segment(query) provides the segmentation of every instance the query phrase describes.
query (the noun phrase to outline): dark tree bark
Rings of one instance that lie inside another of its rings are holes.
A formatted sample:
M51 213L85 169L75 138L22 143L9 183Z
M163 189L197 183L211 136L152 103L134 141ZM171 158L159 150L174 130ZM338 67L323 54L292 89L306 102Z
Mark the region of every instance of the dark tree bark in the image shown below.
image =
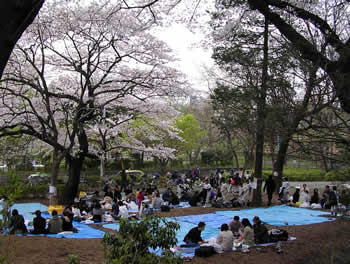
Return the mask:
M78 192L80 181L81 170L82 170L84 160L84 156L74 157L67 155L66 160L68 164L69 168L69 171L68 180L64 188L63 195L63 200L64 204L68 204L73 202Z
M257 10L262 14L280 31L283 36L287 38L296 49L301 53L304 58L309 60L316 65L318 65L328 74L332 81L334 86L336 95L341 103L342 108L348 113L350 113L350 91L349 87L350 83L350 38L343 43L331 28L326 21L315 15L303 9L294 6L288 3L278 0L247 0L252 10ZM327 42L338 52L339 56L338 61L331 61L326 57L309 41L300 34L277 13L273 12L270 8L270 6L281 9L294 15L301 19L309 21L315 25L322 33Z
M31 24L38 13L43 4L45 0L13 0L9 1L1 1L0 4L0 78L1 78L11 53L15 45L27 27Z
M262 74L262 81L260 89L257 98L257 117L256 140L256 155L254 172L254 176L257 180L257 188L253 194L253 204L256 206L260 206L262 203L261 191L262 185L262 168L263 164L264 144L264 138L265 122L266 110L265 112L266 104L266 93L267 89L268 69L268 20L265 18L264 37L263 57Z

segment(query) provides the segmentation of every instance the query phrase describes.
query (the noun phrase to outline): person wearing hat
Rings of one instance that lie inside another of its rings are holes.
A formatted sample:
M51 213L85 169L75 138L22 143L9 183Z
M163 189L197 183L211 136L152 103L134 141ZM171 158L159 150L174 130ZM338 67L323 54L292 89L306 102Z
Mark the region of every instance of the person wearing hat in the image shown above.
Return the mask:
M39 210L35 211L35 213L36 217L33 220L33 222L34 230L30 233L35 234L45 234L47 233L46 226L46 219L41 216L41 212L42 211Z

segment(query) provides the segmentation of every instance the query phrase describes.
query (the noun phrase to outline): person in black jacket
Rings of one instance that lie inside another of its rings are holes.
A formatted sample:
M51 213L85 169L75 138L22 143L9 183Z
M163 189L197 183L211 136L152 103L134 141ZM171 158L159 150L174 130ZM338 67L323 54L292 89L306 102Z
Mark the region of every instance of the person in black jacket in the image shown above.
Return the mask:
M264 190L265 191L266 189L268 196L268 207L269 205L270 207L272 198L273 194L274 190L275 192L276 185L272 177L272 175L269 175L269 176L265 183Z
M23 216L19 214L17 209L13 209L15 210L12 210L12 215L10 219L10 227L9 225L10 234L23 234L27 233L27 229L24 222L25 222Z
M203 241L202 237L201 236L201 232L204 231L205 227L205 223L203 222L199 222L198 226L191 229L186 235L183 240L186 244L186 246L190 246L194 247L199 245L200 244L207 242L208 241Z
M300 194L300 187L296 187L295 193L293 195L293 202L294 204L298 202L299 202Z
M35 234L45 234L47 233L46 226L46 219L41 216L41 212L42 211L39 210L35 211L35 213L36 217L33 220L33 222L34 230L30 233Z
M253 219L253 223L254 223L253 227L254 231L254 239L256 244L268 243L269 237L268 233L268 229L262 223L258 216L255 216Z

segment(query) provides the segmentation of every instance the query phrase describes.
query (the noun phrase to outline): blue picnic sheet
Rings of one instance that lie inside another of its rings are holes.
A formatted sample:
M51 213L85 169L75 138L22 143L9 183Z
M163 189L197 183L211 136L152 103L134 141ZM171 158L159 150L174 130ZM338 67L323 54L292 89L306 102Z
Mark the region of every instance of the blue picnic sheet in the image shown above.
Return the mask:
M90 227L84 224L73 221L73 225L78 231L78 233L73 233L65 232L61 234L57 234L37 235L28 234L27 236L44 236L58 238L81 239L88 239L103 238L105 233L104 232ZM19 214L23 215L23 216L27 223L28 221L32 221L35 216L33 213L37 210L43 211L42 215L44 218L49 219L51 218L51 215L47 213L48 207L39 203L20 203L18 204L14 204L11 208L11 210L16 209L19 211ZM30 230L29 226L26 227Z
M325 217L321 217L321 215L329 215L329 212L302 208L292 207L284 205L265 208L261 208L249 209L237 211L217 211L216 215L228 217L232 219L236 215L241 218L248 218L252 222L253 217L258 216L265 223L269 225L277 226L298 225L306 225L334 221L335 219L330 219Z

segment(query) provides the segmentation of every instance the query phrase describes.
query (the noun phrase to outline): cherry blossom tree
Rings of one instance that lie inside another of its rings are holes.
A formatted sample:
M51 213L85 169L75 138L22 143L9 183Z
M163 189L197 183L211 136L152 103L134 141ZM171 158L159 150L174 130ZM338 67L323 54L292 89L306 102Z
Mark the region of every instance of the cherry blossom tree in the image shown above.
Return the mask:
M34 0L30 1L14 0L9 1L4 1L0 3L0 78L1 78L6 65L13 50L17 42L27 28L33 21L38 14L45 2L45 0ZM181 3L185 3L180 12L182 16L185 11L187 14L188 20L192 20L197 13L197 9L200 3L205 1L203 0L146 0L116 0L110 1L118 9L133 9L138 10L138 15L146 13L148 18L154 22L159 22L164 18L164 14L168 14L172 10ZM73 2L89 2L85 0L66 0Z
M59 165L64 157L69 165L69 177L63 194L67 202L72 201L77 193L80 178L80 174L85 157L97 158L96 152L90 147L88 134L92 125L101 119L101 109L106 109L112 120L123 119L122 113L137 113L142 110L142 105L149 100L153 101L165 96L175 96L184 92L179 89L184 83L181 74L167 65L171 59L167 46L152 35L153 13L140 12L139 8L124 8L123 4L117 5L107 1L92 1L88 4L77 1L57 1L44 6L36 21L30 26L12 54L0 87L2 104L0 110L1 121L0 123L1 135L25 134L36 137L54 148L54 160L51 184L55 185Z

